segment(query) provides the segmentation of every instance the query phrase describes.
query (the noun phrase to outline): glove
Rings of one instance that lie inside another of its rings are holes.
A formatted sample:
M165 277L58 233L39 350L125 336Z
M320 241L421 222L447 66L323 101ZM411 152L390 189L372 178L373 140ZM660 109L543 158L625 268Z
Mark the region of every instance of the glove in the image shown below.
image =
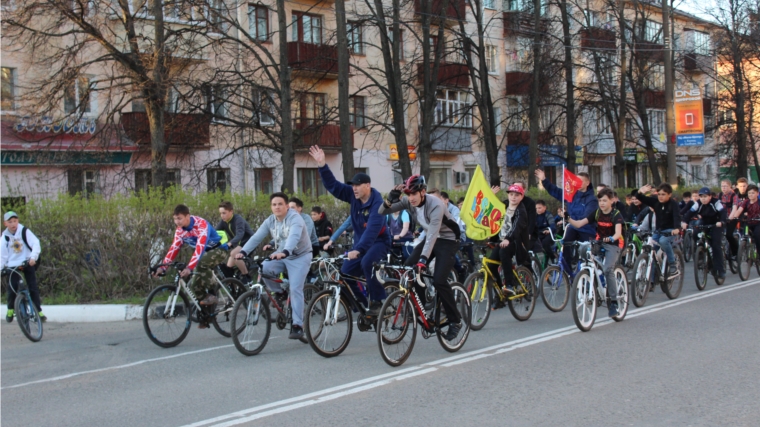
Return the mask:
M421 256L417 264L416 265L418 269L424 269L426 268L427 258L423 256Z
M394 189L389 192L388 201L392 204L397 202L400 200L401 192L402 191L396 190Z

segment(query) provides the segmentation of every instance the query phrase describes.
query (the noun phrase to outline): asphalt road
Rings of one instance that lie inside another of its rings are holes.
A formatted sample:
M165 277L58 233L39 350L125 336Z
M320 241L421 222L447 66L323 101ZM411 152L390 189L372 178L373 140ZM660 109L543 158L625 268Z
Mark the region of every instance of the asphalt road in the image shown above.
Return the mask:
M760 281L754 273L749 281L740 283L737 275L729 275L722 288L710 282L705 291L697 292L688 263L682 296L670 302L658 288L641 310L632 308L624 322L612 323L602 310L591 332L582 333L575 327L569 307L560 313L551 313L539 302L531 320L518 323L505 308L494 312L484 330L472 333L460 353L446 354L435 339L418 339L410 359L400 368L387 367L379 355L375 334L355 330L348 348L341 356L327 360L315 354L308 345L286 339L286 331L273 330L272 338L260 356L246 357L212 329L192 329L187 339L177 347L165 350L149 342L139 321L95 324L46 324L44 339L35 345L24 338L16 324L1 324L0 422L4 426L147 426L276 425L283 426L386 425L494 426L551 425L576 426L642 425L683 426L758 426L760 417L760 334L758 308Z

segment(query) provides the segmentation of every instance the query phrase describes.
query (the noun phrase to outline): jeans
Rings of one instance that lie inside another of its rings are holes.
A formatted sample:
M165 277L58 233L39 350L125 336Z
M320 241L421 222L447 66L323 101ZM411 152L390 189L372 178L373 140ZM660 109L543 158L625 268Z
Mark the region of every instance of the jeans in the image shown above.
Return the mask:
M736 256L738 249L738 241L734 234L737 229L738 220L732 220L728 222L725 231L726 238L729 244L731 256Z
M658 243L666 255L668 265L675 264L676 260L672 245L672 242L675 236L671 235L672 229L660 231L663 234L654 234L653 239L658 242Z
M345 261L341 269L341 274L357 277L364 277L371 302L372 301L382 302L386 297L384 287L379 283L373 273L373 264L385 260L388 252L390 248L383 241L376 241L367 251L364 255L359 258ZM363 293L361 292L357 283L353 280L345 280L351 287L358 301L368 307L367 300Z
M39 312L42 311L39 291L36 276L36 267L26 266L22 272L19 269L19 273L23 273L32 301ZM13 290L18 288L21 279L19 275L14 273L10 275L9 279L11 282L9 287L8 285L8 301L7 308L10 310L14 309L16 294Z
M450 322L454 324L460 323L461 319L456 304L453 292L448 282L448 277L454 262L454 257L458 249L459 245L456 241L443 239L438 238L435 243L428 263L436 258L436 266L433 276L433 285L442 304L446 315ZM415 248L407 259L404 265L411 266L415 265L419 260L425 243L419 243Z
M618 259L622 250L619 246L611 244L604 244L601 246L605 249L605 254L603 266L603 273L605 277L607 290L611 302L612 301L617 301L617 284L614 275L614 269L617 264Z
M750 225L749 228L752 237L758 254L760 255L760 224L755 224L757 225Z
M714 269L719 273L725 273L724 262L724 257L722 245L722 240L725 233L724 228L713 227L710 231L710 235L709 242L712 249L712 253L713 265Z
M263 262L262 269L263 273L272 276L277 276L284 271L287 271L289 283L289 292L292 315L292 325L303 326L304 302L303 288L312 258L312 253L309 251L295 258L286 258L279 260L268 260ZM280 284L266 279L263 281L271 291L278 292L282 291Z

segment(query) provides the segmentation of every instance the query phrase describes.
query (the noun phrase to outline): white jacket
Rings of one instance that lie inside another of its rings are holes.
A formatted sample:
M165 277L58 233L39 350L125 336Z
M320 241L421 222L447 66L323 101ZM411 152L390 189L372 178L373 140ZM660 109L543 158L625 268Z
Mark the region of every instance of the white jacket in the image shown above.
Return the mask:
M0 268L9 267L17 267L30 258L38 261L41 250L40 241L31 230L25 229L23 225L19 224L14 235L6 228L2 233L2 237L0 237ZM31 252L24 242L21 234L22 230L25 230L27 241L32 248Z

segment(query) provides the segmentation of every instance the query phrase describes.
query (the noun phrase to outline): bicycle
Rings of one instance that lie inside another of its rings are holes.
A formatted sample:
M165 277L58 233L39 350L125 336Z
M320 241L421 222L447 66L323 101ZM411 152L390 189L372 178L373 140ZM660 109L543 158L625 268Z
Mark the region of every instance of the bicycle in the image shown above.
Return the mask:
M353 324L353 312L358 313L356 325L360 332L371 331L376 327L377 316L369 315L369 309L359 302L352 288L346 283L345 279L360 281L364 279L343 275L339 275L333 280L325 282L326 289L316 294L309 304L306 311L304 331L308 334L309 344L316 353L324 357L332 357L337 356L343 352L349 343L352 336ZM398 281L383 275L387 268L385 264L374 264L376 278L384 287L387 296L399 289ZM332 262L341 262L343 257L328 260Z
M689 262L692 260L694 252L693 235L694 231L692 227L688 227L684 232L683 245L683 250L684 258L685 262Z
M627 236L625 240L627 243L621 255L621 264L627 274L633 267L636 259L641 254L644 241L651 234L648 232L643 232L633 228L633 223L628 223Z
M463 285L467 292L471 303L471 314L470 325L471 329L476 331L482 329L489 319L492 306L492 292L495 296L497 305L502 305L506 302L513 316L519 321L528 320L534 311L536 300L536 286L531 270L526 267L513 265L511 272L517 281L513 295L507 296L507 290L495 285L489 265L500 266L502 262L483 257L480 270L470 275Z
M231 325L233 343L239 352L247 356L253 356L261 352L266 345L271 333L271 324L273 320L278 330L283 330L288 324L292 324L292 316L291 299L289 293L289 281L285 278L266 274L262 272L262 263L269 258L256 256L252 260L258 273L256 283L246 292L239 297L232 308ZM304 284L303 291L305 308L311 300L319 291L316 286L309 284ZM279 284L286 295L269 294L263 278ZM274 319L271 318L270 304L276 311L278 316ZM305 333L299 340L303 343L308 343L308 338ZM263 332L263 336L257 338L258 334Z
M562 243L562 238L557 239L550 231L551 238L557 247L558 259L557 264L547 266L542 272L539 281L539 285L541 296L545 306L552 312L560 312L565 308L569 300L570 279L571 275L566 271L565 264L564 251ZM579 247L576 241L574 248Z
M697 290L704 290L706 286L708 271L712 274L717 285L720 286L724 283L725 279L719 277L713 265L713 257L712 248L707 239L706 232L713 228L713 225L698 225L693 228L698 232L695 246L694 265L694 271ZM724 262L724 272L726 267Z
M669 279L667 277L667 256L653 237L649 236L646 243L642 247L642 252L636 259L631 291L632 302L637 307L642 307L645 303L649 293L658 282L663 291L670 300L679 297L683 285L685 264L682 251L675 246L673 249L679 274ZM680 243L678 239L672 245L676 246Z
M236 298L245 292L246 288L240 281L234 278L225 278L217 266L213 270L212 277L215 283L216 306L203 309L191 289L194 281L198 279L197 271L193 271L190 281L186 282L179 273L187 267L185 263L175 262L160 264L150 267L149 273L154 274L160 267L170 267L175 269L176 273L173 284L166 284L156 287L148 296L143 308L143 313L142 317L144 329L150 340L157 345L165 348L174 347L183 341L188 334L192 322L211 322L219 333L226 337L231 337L230 315ZM160 276L166 275L164 271Z
M742 281L748 280L752 265L754 264L759 275L760 273L760 256L759 256L749 228L748 221L760 221L760 218L756 218L751 220L742 220L740 223L743 230L743 234L740 239L738 249L737 255L739 267L739 274Z
M34 268L25 261L20 265L15 267L7 267L3 268L1 274L3 278L6 278L8 289L12 289L15 293L16 297L14 305L15 314L20 328L22 332L27 338L33 342L39 342L43 335L43 324L38 311L33 302L24 276L21 272L26 268ZM12 278L14 274L19 276L18 285L17 289L12 288Z
M628 310L629 297L626 273L618 263L613 271L615 279L615 284L607 284L602 270L603 265L600 259L604 251L601 242L597 241L579 243L582 249L585 245L590 247L581 263L581 270L576 276L572 286L573 301L572 310L574 322L581 331L586 332L592 328L595 322L597 307L604 305L609 306L610 301L607 291L607 285L617 286L618 315L611 317L617 322L624 320Z
M738 271L738 259L734 260L730 249L730 245L726 236L723 234L722 241L722 247L724 255L724 270L726 271L730 270L732 274L736 274ZM726 225L724 223L724 228Z
M417 322L421 323L423 339L428 339L435 334L442 348L448 352L457 352L465 343L469 334L470 302L467 291L457 282L451 285L455 303L460 315L461 328L453 340L445 340L450 323L445 316L442 304L437 294L429 305L424 304L414 284L424 289L429 286L423 281L423 277L432 280L432 276L426 273L418 272L416 267L397 266L405 271L397 291L393 292L386 300L381 309L376 328L380 352L384 361L391 366L399 366L405 362L410 355L416 340Z

